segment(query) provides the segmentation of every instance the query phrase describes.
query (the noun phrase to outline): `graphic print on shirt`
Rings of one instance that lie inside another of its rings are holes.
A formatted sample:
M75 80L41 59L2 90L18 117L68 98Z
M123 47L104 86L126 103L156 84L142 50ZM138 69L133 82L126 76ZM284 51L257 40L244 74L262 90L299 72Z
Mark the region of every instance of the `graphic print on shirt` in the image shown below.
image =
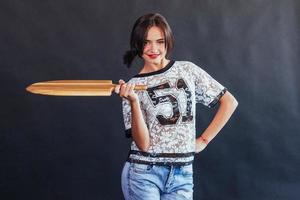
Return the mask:
M183 78L180 78L180 79L176 81L176 88L180 90L182 89L184 90L187 104L186 107L186 112L184 113L180 113L179 108L178 101L176 97L170 94L161 96L156 96L158 95L154 92L157 90L169 89L171 87L169 82L164 83L160 85L152 87L147 89L148 94L152 101L154 107L155 107L159 104L166 103L170 103L172 106L173 114L172 116L168 118L163 115L159 114L156 117L160 124L163 125L167 125L176 124L181 115L182 117L182 122L187 122L192 121L193 117L192 112L192 101L191 97L192 95L190 90Z
M189 122L193 120L192 109L192 104L193 106L192 99L192 94L190 89L184 80L184 78L183 80L182 78L178 80L176 85L177 85L178 90L179 89L183 89L186 95L186 100L187 104L186 107L186 111L185 115L182 116L182 122Z

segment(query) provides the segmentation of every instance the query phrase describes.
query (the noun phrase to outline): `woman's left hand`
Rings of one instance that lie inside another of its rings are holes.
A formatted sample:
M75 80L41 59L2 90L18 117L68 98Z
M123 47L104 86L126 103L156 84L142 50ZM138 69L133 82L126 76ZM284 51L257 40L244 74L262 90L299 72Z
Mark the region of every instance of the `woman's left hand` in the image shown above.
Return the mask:
M202 140L201 139L199 140L200 139L196 140L195 149L195 153L198 153L202 151L206 148L207 144Z

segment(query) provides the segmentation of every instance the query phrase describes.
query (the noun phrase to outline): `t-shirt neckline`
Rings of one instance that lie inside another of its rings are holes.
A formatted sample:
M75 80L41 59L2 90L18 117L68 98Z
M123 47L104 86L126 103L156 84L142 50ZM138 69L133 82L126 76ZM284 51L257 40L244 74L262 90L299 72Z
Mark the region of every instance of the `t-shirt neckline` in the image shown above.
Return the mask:
M170 60L170 62L163 68L156 71L145 73L135 75L134 77L144 77L158 74L162 73L166 71L172 67L175 62L174 60Z

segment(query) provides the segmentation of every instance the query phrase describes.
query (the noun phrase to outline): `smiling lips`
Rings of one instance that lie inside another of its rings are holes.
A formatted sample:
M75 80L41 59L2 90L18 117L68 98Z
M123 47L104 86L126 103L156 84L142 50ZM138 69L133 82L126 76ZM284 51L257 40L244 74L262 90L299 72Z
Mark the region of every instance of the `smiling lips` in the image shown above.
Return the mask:
M158 57L160 55L158 54L147 54L149 58L154 59Z

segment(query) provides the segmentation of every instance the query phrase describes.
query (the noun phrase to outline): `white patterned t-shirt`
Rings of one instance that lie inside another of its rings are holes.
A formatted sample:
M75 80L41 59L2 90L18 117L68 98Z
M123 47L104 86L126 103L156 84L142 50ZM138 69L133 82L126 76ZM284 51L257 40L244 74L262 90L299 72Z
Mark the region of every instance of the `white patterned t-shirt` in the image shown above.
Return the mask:
M170 61L169 64L160 70L154 72L139 74L130 79L128 82L143 85L147 85L148 89L145 91L136 91L139 99L141 108L145 122L149 131L150 141L150 146L147 152L142 152L132 140L131 149L127 160L132 162L163 165L184 165L189 164L194 160L196 129L195 127L196 107L196 103L201 103L206 106L211 107L217 104L222 95L226 92L226 88L219 83L203 70L192 62L184 61ZM131 137L131 108L128 100L124 98L122 103L126 137Z

